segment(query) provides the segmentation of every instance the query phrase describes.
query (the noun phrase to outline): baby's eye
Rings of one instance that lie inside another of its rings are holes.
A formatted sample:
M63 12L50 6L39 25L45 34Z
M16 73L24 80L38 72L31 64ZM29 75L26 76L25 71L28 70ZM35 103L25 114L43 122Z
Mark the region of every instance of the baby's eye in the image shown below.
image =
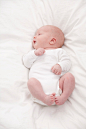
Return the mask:
M40 33L37 35L42 35Z

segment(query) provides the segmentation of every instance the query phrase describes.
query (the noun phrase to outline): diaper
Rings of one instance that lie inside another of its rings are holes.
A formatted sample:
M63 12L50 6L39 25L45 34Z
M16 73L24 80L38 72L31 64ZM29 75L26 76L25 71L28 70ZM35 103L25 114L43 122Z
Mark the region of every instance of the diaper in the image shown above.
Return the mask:
M41 101L37 99L32 96L33 103L34 102L40 104L44 106L49 106L47 105ZM62 93L62 91L59 87L58 85L57 90L55 97L56 96L60 96ZM51 105L56 105L55 102ZM48 93L46 93L46 95L51 95Z

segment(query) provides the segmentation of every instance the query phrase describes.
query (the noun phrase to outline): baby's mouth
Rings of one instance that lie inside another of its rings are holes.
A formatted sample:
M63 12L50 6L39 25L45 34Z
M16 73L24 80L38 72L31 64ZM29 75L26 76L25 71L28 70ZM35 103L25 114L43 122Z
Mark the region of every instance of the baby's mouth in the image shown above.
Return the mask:
M36 42L34 39L33 41L34 45Z

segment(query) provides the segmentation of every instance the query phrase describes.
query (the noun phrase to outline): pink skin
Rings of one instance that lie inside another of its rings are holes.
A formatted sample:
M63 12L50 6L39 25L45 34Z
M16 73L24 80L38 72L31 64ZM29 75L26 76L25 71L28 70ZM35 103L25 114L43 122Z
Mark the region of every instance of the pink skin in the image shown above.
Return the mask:
M50 95L49 96L45 94L42 88L41 84L38 80L34 78L30 78L27 84L30 91L33 96L39 100L41 100L41 101L49 106L53 104L55 100L55 93L53 93Z
M54 92L50 95L46 95L43 90L41 84L38 80L34 78L30 78L27 84L30 91L33 96L49 106L53 104L55 102L56 105L61 105L65 103L65 102L71 94L74 89L75 85L75 80L72 74L71 73L67 73L62 77L60 78L59 83L59 87L62 91L62 92L61 96L56 97ZM63 34L60 29L59 31L55 26L54 28L54 29L52 29L54 27L52 26L44 26L42 27L37 31L35 36L34 37L32 44L33 48L37 49L34 52L36 56L40 56L44 54L46 49L55 49L61 47L63 44L64 38ZM51 69L51 70L54 74L59 75L61 74L62 70L59 64L55 64ZM55 32L59 33L59 37L57 36L56 38L55 33L53 36L52 31L53 31L54 34L54 30L55 29L56 29Z
M61 77L59 81L59 87L62 91L62 92L61 96L59 96L55 97L55 101L56 105L60 105L64 104L69 97L73 91L75 87L75 80L74 76L70 73L67 73Z
M60 78L59 82L59 86L62 91L62 92L61 96L56 97L55 94L55 93L50 94L52 95L46 95L43 90L41 84L38 80L34 78L30 78L27 84L30 91L33 96L39 100L40 100L44 103L49 106L53 104L55 102L56 105L61 105L65 103L68 98L71 94L74 89L75 85L75 80L72 74L70 73L66 73L65 75Z
M47 45L49 48L50 45L49 44L51 40L52 39L51 34L48 28L43 27L41 28L37 31L35 36L34 37L32 44L33 48L35 48L37 51L38 48L42 48L47 49Z
M37 31L33 39L33 40L32 44L33 48L37 50L39 48L50 49L54 49L58 48L62 46L64 42L64 36L62 32L59 28L55 27L56 26L46 25L48 26L44 26L37 30Z

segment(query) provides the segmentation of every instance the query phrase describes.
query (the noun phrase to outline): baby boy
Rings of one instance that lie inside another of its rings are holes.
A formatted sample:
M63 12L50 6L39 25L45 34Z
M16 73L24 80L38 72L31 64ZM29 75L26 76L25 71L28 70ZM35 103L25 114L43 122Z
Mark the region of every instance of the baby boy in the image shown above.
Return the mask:
M61 48L63 46L64 42L64 35L62 31L57 27L52 25L47 25L38 29L33 39L32 46L34 49L23 56L23 60L24 64L27 68L30 68L29 77L28 83L27 83L29 90L31 93L33 97L33 101L43 105L48 105L48 106L56 104L57 105L61 105L65 103L65 102L71 94L74 89L75 85L75 80L72 74L68 72L71 66L71 63L69 58L65 51Z

